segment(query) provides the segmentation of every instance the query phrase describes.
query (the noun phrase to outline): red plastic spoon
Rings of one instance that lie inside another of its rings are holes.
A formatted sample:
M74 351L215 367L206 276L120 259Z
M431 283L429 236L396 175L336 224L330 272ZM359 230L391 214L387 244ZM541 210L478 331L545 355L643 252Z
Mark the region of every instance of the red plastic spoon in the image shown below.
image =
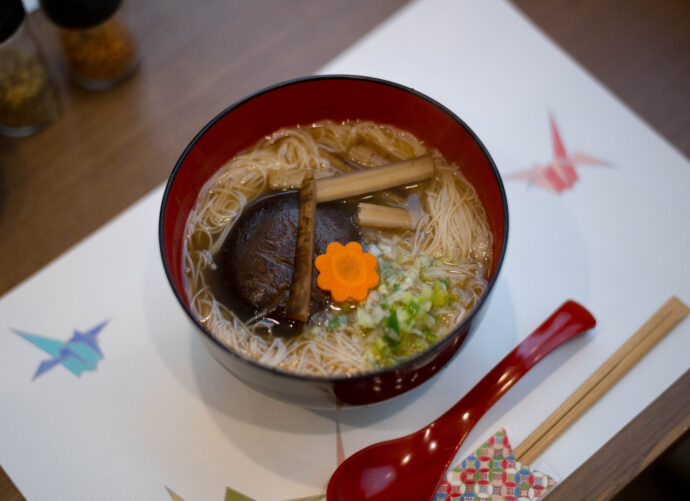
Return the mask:
M327 491L327 501L352 501L363 500L372 501L413 500L420 501L433 499L437 487L459 448L470 431L487 410L510 388L541 359L566 341L595 326L596 321L589 311L574 301L566 301L540 326L501 361L458 402L438 419L425 427L407 436L372 445L358 452L343 462L331 477Z

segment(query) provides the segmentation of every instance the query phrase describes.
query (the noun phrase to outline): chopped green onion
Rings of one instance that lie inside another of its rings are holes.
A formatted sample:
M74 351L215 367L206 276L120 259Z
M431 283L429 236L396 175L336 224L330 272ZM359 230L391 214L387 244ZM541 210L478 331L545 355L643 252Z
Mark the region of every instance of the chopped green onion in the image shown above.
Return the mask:
M415 300L411 300L407 305L407 311L410 317L408 321L411 323L415 318L421 307L419 303L418 304Z
M436 342L437 338L436 334L431 331L428 330L424 332L424 336L428 343L431 344Z
M396 334L400 334L400 329L396 310L393 310L388 318L386 322L387 327L388 327L393 330Z

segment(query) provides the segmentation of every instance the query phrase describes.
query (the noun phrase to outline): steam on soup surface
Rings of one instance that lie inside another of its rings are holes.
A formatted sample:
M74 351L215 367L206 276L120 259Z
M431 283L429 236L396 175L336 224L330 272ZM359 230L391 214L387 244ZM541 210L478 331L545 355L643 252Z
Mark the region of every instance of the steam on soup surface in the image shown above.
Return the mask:
M187 223L183 263L192 309L211 334L233 351L268 366L311 376L352 375L400 363L446 336L468 314L487 287L487 272L491 264L492 238L483 208L474 190L455 165L449 165L440 155L403 130L370 122L323 122L309 126L281 129L229 160L202 190ZM287 327L281 313L291 278L299 203L297 195L278 195L275 201L256 200L286 186L298 187L306 171L312 171L317 180L360 169L366 169L430 154L433 161L433 177L410 186L403 186L350 199L318 205L314 255L323 254L329 242L359 241L364 251L376 257L379 282L362 301L337 302L317 287L315 269L308 322ZM382 229L357 223L357 203L361 202L407 209L415 222L411 229ZM260 221L237 219L244 209L254 211ZM251 204L267 204L266 214Z

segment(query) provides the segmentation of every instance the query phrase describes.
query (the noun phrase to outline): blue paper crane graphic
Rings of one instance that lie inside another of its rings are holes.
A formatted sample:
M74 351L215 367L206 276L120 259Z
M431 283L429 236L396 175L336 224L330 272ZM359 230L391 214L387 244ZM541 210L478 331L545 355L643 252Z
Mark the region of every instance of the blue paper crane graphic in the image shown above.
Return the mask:
M80 376L83 371L96 370L98 361L104 358L97 341L97 336L108 321L105 321L85 332L81 332L75 329L73 336L69 341L65 342L15 330L15 333L52 356L54 358L41 362L34 376L34 380L39 376L58 365L62 365L75 375Z

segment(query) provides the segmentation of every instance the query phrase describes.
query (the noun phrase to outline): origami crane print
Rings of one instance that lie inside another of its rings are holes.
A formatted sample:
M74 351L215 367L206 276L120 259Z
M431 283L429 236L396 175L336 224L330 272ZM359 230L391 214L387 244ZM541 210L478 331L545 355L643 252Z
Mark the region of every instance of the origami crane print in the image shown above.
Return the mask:
M591 165L608 166L608 163L585 154L579 153L568 155L553 117L549 116L554 158L546 166L536 165L527 170L508 175L507 179L525 181L530 185L537 185L544 189L560 194L564 191L571 188L579 178L575 167L582 165Z
M107 322L104 322L83 333L76 329L71 339L66 342L56 340L15 330L15 333L52 356L53 358L41 362L33 378L34 380L39 376L58 365L62 365L75 375L80 376L83 371L91 371L96 370L98 361L104 358L97 341L97 336Z

